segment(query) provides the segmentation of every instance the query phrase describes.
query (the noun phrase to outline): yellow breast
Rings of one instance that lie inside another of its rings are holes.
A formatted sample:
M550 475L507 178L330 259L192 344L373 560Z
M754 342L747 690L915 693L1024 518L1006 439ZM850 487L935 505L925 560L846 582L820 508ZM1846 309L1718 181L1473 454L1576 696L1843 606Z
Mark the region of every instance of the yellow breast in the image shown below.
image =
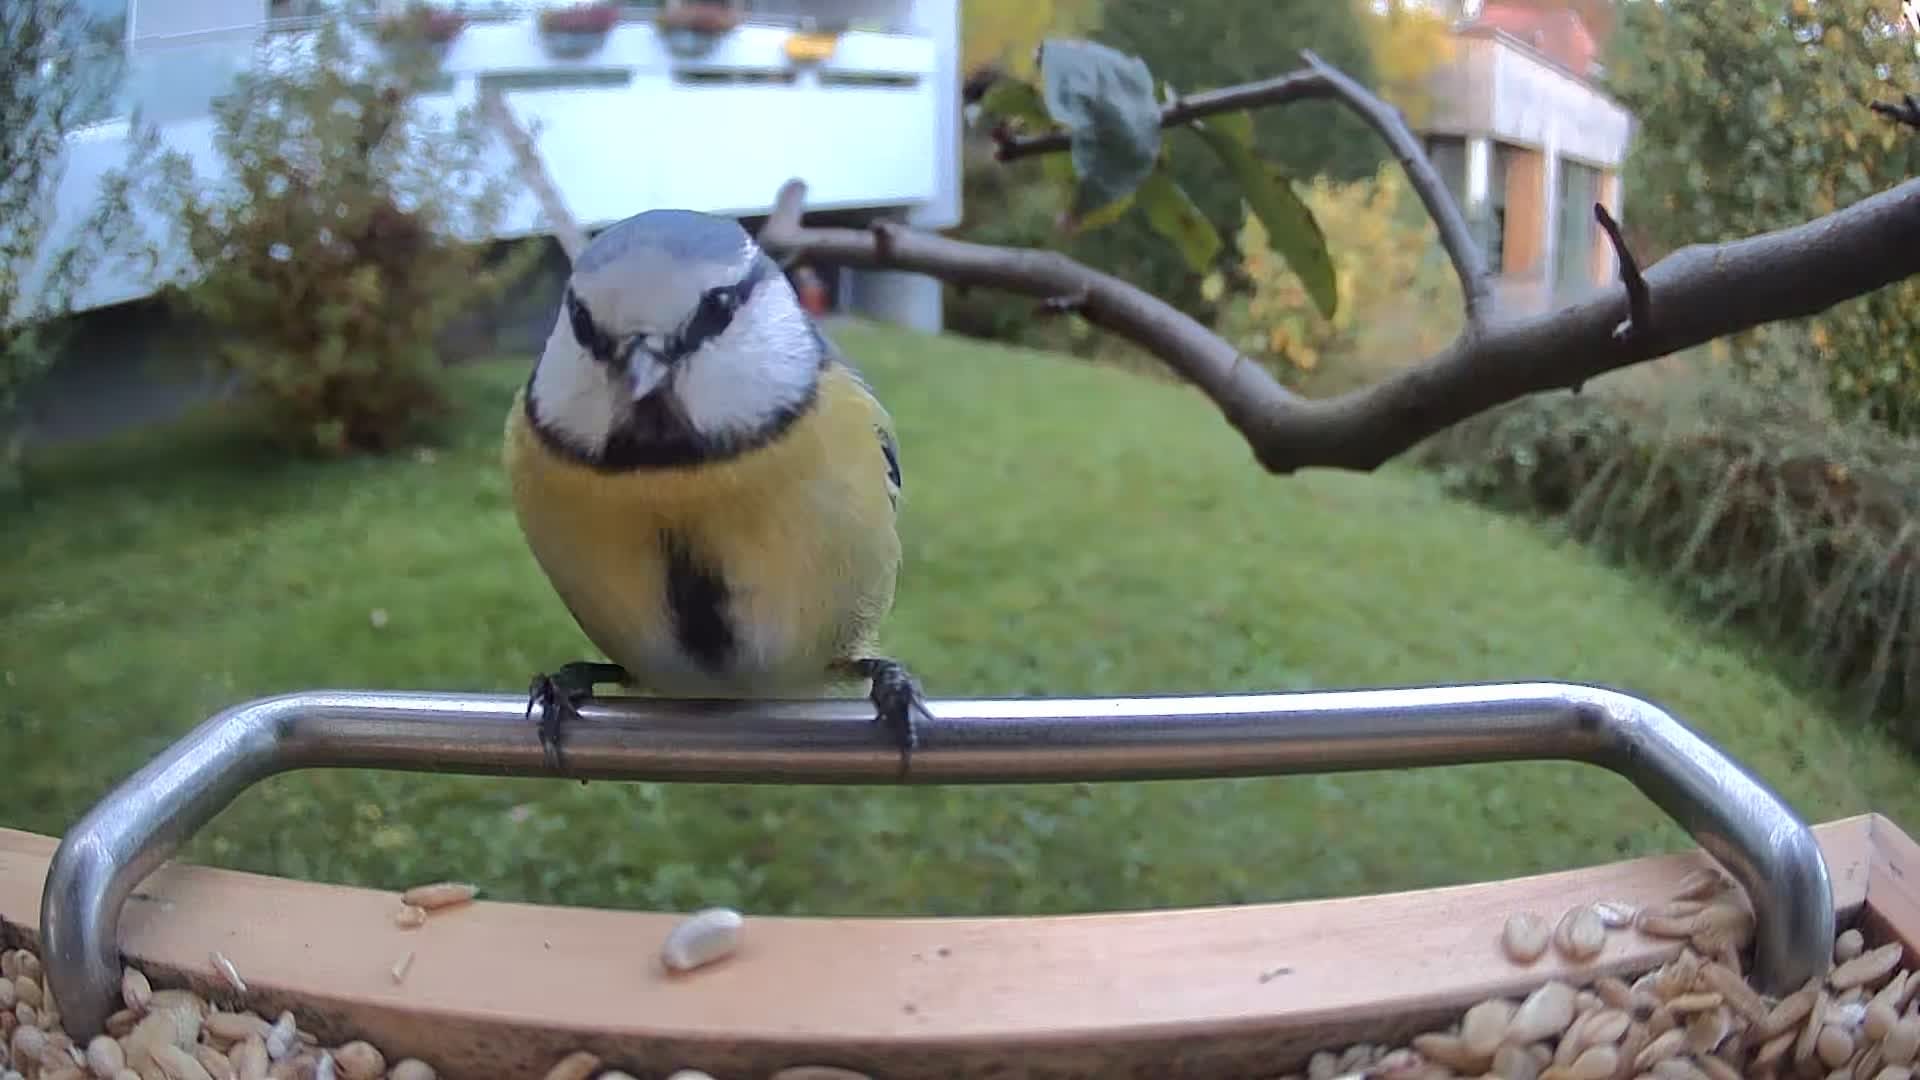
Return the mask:
M507 417L504 459L517 516L531 551L589 639L644 686L661 694L746 696L806 691L826 683L828 662L867 654L879 622L891 606L900 552L877 427L888 423L885 413L851 373L836 365L824 373L816 406L773 443L724 462L601 474L549 450L526 422L522 390ZM706 626L703 647L689 650L684 614L690 598L699 607L703 579L725 622L724 634ZM702 572L688 578L688 563Z

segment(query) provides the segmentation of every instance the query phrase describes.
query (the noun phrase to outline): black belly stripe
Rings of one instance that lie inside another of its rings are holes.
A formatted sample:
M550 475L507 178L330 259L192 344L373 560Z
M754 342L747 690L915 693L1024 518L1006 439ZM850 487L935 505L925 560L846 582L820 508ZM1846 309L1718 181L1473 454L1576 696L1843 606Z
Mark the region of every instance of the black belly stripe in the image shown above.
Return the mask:
M704 669L716 674L725 670L734 653L736 640L727 612L729 590L724 577L716 570L700 563L685 535L665 529L660 535L665 564L665 594L676 640L684 652Z

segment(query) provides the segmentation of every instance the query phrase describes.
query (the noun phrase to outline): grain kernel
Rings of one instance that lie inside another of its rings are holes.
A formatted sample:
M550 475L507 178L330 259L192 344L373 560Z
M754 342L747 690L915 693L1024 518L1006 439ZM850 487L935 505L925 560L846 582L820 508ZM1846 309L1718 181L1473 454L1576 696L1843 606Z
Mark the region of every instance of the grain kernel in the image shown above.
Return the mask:
M1574 990L1565 983L1556 980L1547 982L1532 992L1513 1013L1503 1035L1505 1041L1522 1045L1558 1036L1567 1029L1574 1017Z
M370 1044L361 1040L353 1040L332 1050L332 1058L339 1074L345 1080L377 1080L387 1071L384 1056Z
M453 882L438 882L409 888L402 896L403 903L413 905L431 911L472 901L477 894L479 888L471 883Z
M246 984L233 964L224 954L217 950L210 953L209 959L215 969L230 989L239 994L247 993Z
M111 1036L102 1034L93 1038L88 1044L85 1055L89 1069L101 1080L110 1080L126 1066L126 1056L120 1044Z
M1521 912L1510 916L1503 926L1502 945L1509 958L1520 964L1530 964L1536 961L1546 952L1550 937L1550 930L1543 919L1531 912Z
M739 913L731 909L715 907L697 912L674 927L663 944L661 958L668 969L678 972L690 970L722 959L737 950L743 921Z
M601 1063L598 1057L586 1051L576 1051L557 1062L544 1076L544 1080L588 1080L599 1067Z
M1606 928L1601 918L1589 904L1574 909L1565 914L1555 930L1554 943L1562 954L1575 961L1585 961L1597 956L1605 946Z
M123 971L121 983L122 1000L126 1007L136 1013L144 1012L148 1007L152 994L151 985L145 974L133 967L125 967Z
M1461 1024L1461 1041L1467 1053L1475 1059L1489 1059L1507 1034L1508 1028L1515 1015L1515 1006L1503 999L1493 999L1476 1004L1466 1012Z
M1854 987L1874 985L1894 971L1901 959L1903 947L1899 942L1893 942L1870 951L1865 952L1834 969L1828 976L1828 983L1836 991L1844 991Z
M1823 1025L1816 1039L1816 1047L1819 1058L1831 1068L1839 1068L1851 1058L1854 1051L1854 1040L1850 1034L1840 1028L1830 1025Z

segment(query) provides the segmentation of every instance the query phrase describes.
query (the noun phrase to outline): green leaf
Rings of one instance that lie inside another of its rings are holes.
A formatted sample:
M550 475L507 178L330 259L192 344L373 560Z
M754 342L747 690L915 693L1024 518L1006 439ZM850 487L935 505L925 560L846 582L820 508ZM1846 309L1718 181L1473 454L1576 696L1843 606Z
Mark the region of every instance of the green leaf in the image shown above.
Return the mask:
M1214 227L1188 195L1163 168L1156 168L1137 190L1136 199L1151 226L1172 242L1181 252L1192 269L1203 273L1209 268L1221 247L1222 241Z
M1252 148L1254 136L1253 118L1250 111L1241 111L1218 114L1211 117L1205 121L1205 126L1232 138L1244 146Z
M1223 161L1239 185L1245 199L1268 232L1271 246L1299 276L1324 318L1332 318L1337 308L1337 288L1335 274L1322 230L1283 172L1259 160L1248 146L1219 131L1213 123L1197 123L1192 126Z
M1069 224L1070 229L1083 232L1097 229L1111 223L1121 217L1135 202L1139 188L1082 215L1075 214Z
M1002 76L980 100L982 110L988 114L1008 119L1026 120L1035 130L1045 130L1053 125L1038 90L1028 82Z
M1153 76L1144 61L1095 42L1049 38L1041 48L1044 105L1052 119L1068 129L1071 147L1070 155L1078 180L1071 211L1076 220L1088 221L1134 191L1152 171L1160 148L1160 113ZM1115 214L1099 214L1107 221Z

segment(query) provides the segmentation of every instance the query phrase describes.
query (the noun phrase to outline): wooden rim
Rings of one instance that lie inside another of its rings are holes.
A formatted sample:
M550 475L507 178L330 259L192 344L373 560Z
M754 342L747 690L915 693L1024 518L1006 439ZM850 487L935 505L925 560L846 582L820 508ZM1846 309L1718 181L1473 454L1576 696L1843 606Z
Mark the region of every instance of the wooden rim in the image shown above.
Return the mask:
M444 1078L538 1076L565 1052L587 1048L631 1071L700 1067L718 1077L763 1075L796 1064L834 1064L890 1078L1046 1073L1048 1076L1201 1076L1275 1075L1314 1049L1343 1042L1405 1038L1448 1014L1493 994L1517 994L1555 976L1639 973L1668 959L1678 943L1620 932L1592 964L1575 968L1553 954L1528 969L1509 964L1498 945L1501 926L1511 912L1530 909L1553 921L1572 903L1616 898L1633 904L1664 900L1682 875L1710 861L1702 853L1659 856L1583 869L1438 889L1322 901L1038 918L748 918L740 949L733 957L687 975L669 975L659 966L659 945L679 915L481 901L436 913L414 930L398 927L397 894L168 863L129 901L122 920L122 949L158 980L192 984L210 998L270 1015L288 1007L324 1039L365 1038L394 1056L418 1056L435 1064ZM1867 908L1871 925L1912 944L1920 924L1920 849L1892 823L1879 815L1852 817L1816 828L1844 922ZM40 890L56 839L0 829L0 899L10 941L37 937ZM250 988L242 1007L215 972L209 956L219 950ZM414 961L395 984L390 969L409 951Z

